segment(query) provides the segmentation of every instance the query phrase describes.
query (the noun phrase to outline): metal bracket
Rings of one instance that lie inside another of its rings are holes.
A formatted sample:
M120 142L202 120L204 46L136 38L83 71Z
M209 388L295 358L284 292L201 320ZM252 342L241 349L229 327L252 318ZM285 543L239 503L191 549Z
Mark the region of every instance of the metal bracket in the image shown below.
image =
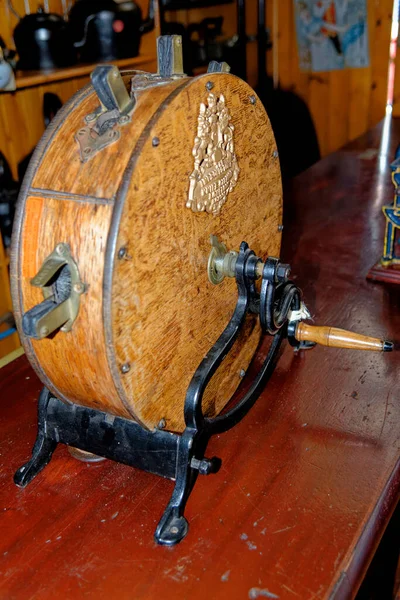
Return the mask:
M71 255L69 245L65 243L59 243L52 252L44 261L39 271L31 280L31 285L42 289L44 301L32 308L23 315L22 326L25 335L35 339L42 339L48 336L58 329L64 332L69 332L78 315L80 306L80 297L86 290L85 284L81 281L78 268Z
M213 60L212 62L211 60L208 66L207 73L230 73L231 68L230 67L228 63L224 62L218 62Z
M178 35L165 35L157 37L157 49L158 71L158 75L162 78L168 78L181 77L184 75L183 66L182 41L182 37Z
M236 308L226 328L197 368L188 387L184 404L185 430L181 435L158 429L152 431L146 430L133 421L109 415L98 410L61 402L45 388L39 399L38 434L31 459L16 472L14 479L17 485L24 487L39 473L49 461L57 444L61 443L175 480L174 491L155 532L155 540L161 545L173 545L181 541L188 533L188 523L184 515L185 506L199 474L206 475L217 471L221 461L216 458L209 459L204 456L210 436L230 430L245 416L257 399L273 371L281 344L286 335L286 326L289 310L300 310L300 293L296 286L283 277L278 277L279 261L266 262L262 270L262 284L267 277L272 290L272 294L262 285L259 297L254 286L260 260L244 241L235 257L234 269L238 292ZM277 329L265 361L247 391L236 404L223 413L213 418L206 417L203 412L202 401L207 385L233 346L245 323L247 315L256 304L265 313L260 323L273 320ZM216 260L221 259L222 249Z
M92 83L100 102L98 109L85 117L86 127L79 129L74 138L79 143L81 161L86 162L98 152L120 138L120 132L115 126L127 124L131 119L131 114L135 105L135 96L128 93L118 67L111 65L99 65L91 74Z

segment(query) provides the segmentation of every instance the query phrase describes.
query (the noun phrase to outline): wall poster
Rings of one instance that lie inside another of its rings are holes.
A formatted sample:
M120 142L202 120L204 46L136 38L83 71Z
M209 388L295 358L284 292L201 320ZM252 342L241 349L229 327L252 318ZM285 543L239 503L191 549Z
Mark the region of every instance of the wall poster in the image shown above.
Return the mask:
M368 26L366 0L294 0L297 36L299 60L301 70L319 72L347 68L367 67L369 63L368 38Z

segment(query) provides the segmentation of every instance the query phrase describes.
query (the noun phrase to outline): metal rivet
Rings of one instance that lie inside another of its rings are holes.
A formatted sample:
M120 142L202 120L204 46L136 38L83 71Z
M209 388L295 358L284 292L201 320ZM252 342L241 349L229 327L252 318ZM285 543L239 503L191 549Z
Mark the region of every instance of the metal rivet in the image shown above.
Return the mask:
M178 527L174 526L170 527L170 532L173 534L177 534L179 531Z
M278 230L279 232L283 231L284 226L282 225L278 225Z
M130 367L131 368L129 363L124 363L121 367L121 372L124 374L128 373L130 371Z
M254 105L256 104L257 100L256 96L255 95L251 95L249 99L251 104Z
M276 149L273 153L273 157L276 158L278 158L279 154L277 150Z
M242 376L242 378L244 377L246 373L244 369L241 369L239 374L241 378Z
M208 89L209 91L214 87L214 83L210 81L209 80L206 84L207 91Z
M66 253L68 249L66 245L66 244L61 243L57 245L56 250L58 254L62 255Z
M123 259L126 255L127 250L126 247L121 247L118 252L118 259Z
M83 283L79 282L79 283L74 284L73 288L75 292L79 294L83 293L85 288Z
M49 331L50 330L46 327L42 327L40 330L40 335L43 336L43 337L48 335Z
M182 45L182 41L181 37L178 37L176 40L176 44L179 46L180 45Z
M152 140L152 145L153 147L157 147L160 143L160 141L158 137L154 137Z
M157 427L159 428L157 429L164 429L166 426L166 422L164 418L162 418L159 422Z

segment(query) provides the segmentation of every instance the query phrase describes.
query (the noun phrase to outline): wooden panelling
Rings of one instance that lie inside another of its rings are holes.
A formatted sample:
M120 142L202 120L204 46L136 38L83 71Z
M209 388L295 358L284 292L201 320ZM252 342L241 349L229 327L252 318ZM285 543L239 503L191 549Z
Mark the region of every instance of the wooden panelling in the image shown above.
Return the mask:
M0 94L0 150L7 158L14 178L18 179L18 164L32 152L44 131L43 108L43 97L46 92L55 93L64 104L76 91L80 89L90 80L88 69L84 66L79 66L73 69L64 70L66 74L52 73L46 78L39 79L36 72L32 72L33 77L28 77L26 73L17 75L17 89L15 93L8 92ZM118 61L120 68L135 68L154 71L156 67L155 60L150 59L155 56L156 49L155 40L159 33L158 12L156 10L156 24L155 29L142 37L140 49L141 57L133 59ZM12 33L18 21L10 9L9 0L0 0L0 35L9 47L14 47ZM49 10L62 15L64 3L60 0L49 0ZM12 0L12 5L17 13L22 16L26 13L24 0ZM30 11L35 12L42 3L38 0L26 0L26 4L30 6ZM136 0L142 9L143 17L147 17L148 7L148 0Z
M5 313L11 311L12 309L11 297L9 287L8 262L9 262L4 250L1 235L0 233L0 317ZM17 334L15 334L0 341L0 359L20 346L19 338ZM2 332L8 330L10 325L1 325L0 330Z
M272 52L278 52L279 80L281 87L295 92L307 103L315 124L320 146L321 154L325 155L337 149L347 142L355 138L380 121L385 114L387 91L390 36L393 4L393 0L367 0L369 31L370 67L365 68L315 73L305 73L300 71L298 63L294 8L293 0L280 0L270 4L268 12L268 25L273 29L273 9L277 10L278 32L278 45ZM273 55L269 52L268 65L270 74L272 74Z
M20 90L15 93L4 93L0 95L0 151L6 156L15 179L19 176L17 172L19 162L32 152L44 131L43 106L43 98L46 91L56 94L64 103L79 89L89 81L89 76Z
M223 17L223 24L222 33L223 37L228 38L234 36L237 32L237 26L236 3L220 5L198 9L172 11L165 12L165 20L169 22L178 22L182 23L186 26L193 23L199 22L208 17ZM253 88L257 83L257 49L256 42L250 40L247 46L247 81ZM246 0L246 29L248 36L255 36L257 32L257 0ZM235 74L235 65L231 65L232 71Z
M393 116L400 116L400 49L397 45L396 51L396 55L393 59L394 65L394 76L393 97Z

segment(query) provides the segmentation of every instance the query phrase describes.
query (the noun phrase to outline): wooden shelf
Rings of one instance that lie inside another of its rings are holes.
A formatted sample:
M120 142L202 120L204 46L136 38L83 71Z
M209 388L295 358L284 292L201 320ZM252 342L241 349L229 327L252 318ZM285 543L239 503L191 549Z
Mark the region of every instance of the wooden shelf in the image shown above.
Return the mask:
M16 90L20 89L32 87L48 83L52 83L65 80L82 77L89 75L97 65L97 63L83 64L65 68L46 71L17 71L16 76ZM121 59L113 61L107 61L107 64L114 64L120 68L129 67L133 67L138 68L154 62L154 56L148 55L143 55L132 58Z

